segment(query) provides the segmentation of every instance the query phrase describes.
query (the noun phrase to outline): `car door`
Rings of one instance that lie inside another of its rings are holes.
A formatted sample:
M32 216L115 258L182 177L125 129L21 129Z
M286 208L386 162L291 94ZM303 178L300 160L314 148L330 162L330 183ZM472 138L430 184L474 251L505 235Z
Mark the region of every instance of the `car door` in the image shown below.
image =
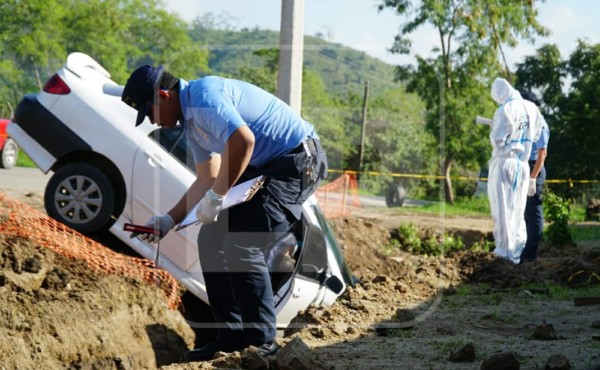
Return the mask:
M132 214L134 223L144 224L154 215L163 214L172 208L195 179L195 175L185 163L191 163L187 154L184 135L181 126L169 129L161 128L151 132L139 145L135 155L132 174ZM160 248L161 258L166 258L183 271L185 271L198 262L197 241L198 226L192 226L178 232L171 231L160 242ZM152 245L153 249L158 246Z

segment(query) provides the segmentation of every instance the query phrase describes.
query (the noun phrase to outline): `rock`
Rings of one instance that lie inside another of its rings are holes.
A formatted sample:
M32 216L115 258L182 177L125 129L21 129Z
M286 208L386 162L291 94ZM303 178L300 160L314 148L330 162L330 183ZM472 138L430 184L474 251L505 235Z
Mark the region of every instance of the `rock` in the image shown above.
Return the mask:
M34 273L38 273L42 268L42 263L39 258L35 257L30 257L25 260L23 264L23 269L25 272Z
M402 293L406 293L409 291L409 287L405 284L401 282L399 282L395 285L394 289L399 292Z
M308 346L304 343L300 337L294 337L285 347L281 348L277 354L276 359L277 366L279 370L325 370L330 368L320 363L320 362L311 352Z
M496 354L485 360L482 364L480 368L482 370L520 370L520 363L517 357L514 353L510 352L506 352L504 353Z
M269 369L269 360L266 358L259 355L257 351L257 348L252 346L243 350L240 355L241 355L241 364L244 369L251 370Z
M383 283L387 282L388 281L388 277L383 275L379 275L374 278L373 277L372 283L376 284Z
M544 369L547 370L567 370L571 369L571 366L569 361L564 355L560 354L554 354L549 357L546 362Z
M600 329L600 320L596 320L592 322L591 327L593 328Z
M472 343L468 343L458 350L450 355L449 360L453 362L471 362L475 361L476 356L475 355L475 351L474 346Z
M599 221L600 219L600 199L594 198L590 198L586 207L586 218L585 216L586 221Z
M395 319L396 321L402 323L409 323L414 322L415 318L415 315L411 310L407 309L398 309L396 310Z
M552 324L543 324L536 327L532 335L534 339L545 340L555 340L557 337Z

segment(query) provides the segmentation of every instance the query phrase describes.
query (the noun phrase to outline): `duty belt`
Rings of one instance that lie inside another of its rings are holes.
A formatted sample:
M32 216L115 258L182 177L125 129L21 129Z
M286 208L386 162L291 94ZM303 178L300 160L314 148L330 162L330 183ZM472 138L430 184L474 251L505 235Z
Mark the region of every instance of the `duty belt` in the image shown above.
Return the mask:
M317 148L321 145L318 141L318 139L310 138L304 141L290 152L291 153L297 153L306 152L307 156L310 157L315 156L317 152Z

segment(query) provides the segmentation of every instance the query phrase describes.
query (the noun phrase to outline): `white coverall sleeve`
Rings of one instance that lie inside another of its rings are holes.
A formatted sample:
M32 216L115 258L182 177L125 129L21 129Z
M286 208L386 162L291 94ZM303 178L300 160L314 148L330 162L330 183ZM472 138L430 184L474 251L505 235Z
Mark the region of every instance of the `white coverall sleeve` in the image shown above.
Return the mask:
M507 116L505 111L501 107L495 112L491 127L490 138L492 145L496 148L501 148L505 146L507 141L513 130L513 124L511 119Z

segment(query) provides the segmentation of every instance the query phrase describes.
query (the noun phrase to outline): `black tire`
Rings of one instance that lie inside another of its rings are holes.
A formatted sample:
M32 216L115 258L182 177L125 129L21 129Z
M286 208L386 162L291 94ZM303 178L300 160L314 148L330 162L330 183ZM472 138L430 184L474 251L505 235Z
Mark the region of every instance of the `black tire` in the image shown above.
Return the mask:
M399 185L392 185L388 190L385 198L387 207L401 207L405 201L406 192L403 186Z
M72 163L61 168L51 178L46 186L44 200L46 211L49 216L71 228L84 234L92 234L107 230L112 224L112 214L115 204L115 197L113 188L107 176L100 170L92 165L81 163Z
M1 152L1 156L0 167L7 169L13 168L17 162L19 149L16 143L12 139L8 138L4 145L4 146Z

